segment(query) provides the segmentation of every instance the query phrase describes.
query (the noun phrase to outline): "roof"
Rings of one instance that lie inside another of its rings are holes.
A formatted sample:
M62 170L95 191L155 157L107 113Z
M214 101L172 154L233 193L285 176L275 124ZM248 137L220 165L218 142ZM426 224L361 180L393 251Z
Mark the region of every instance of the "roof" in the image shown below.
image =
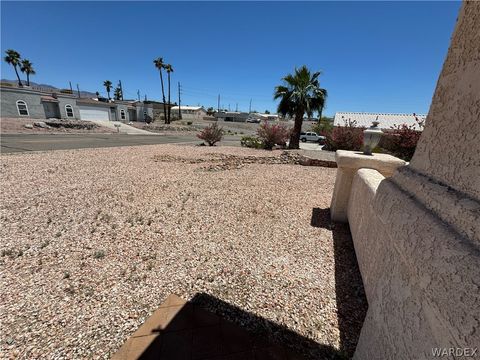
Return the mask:
M378 121L380 129L390 129L397 125L405 124L409 126L413 126L415 130L423 130L418 125L416 119L423 122L426 118L427 114L417 114L413 113L409 114L375 113L351 112L336 112L334 119L334 126L343 126L347 120L356 121L356 127L370 127L373 121Z
M202 110L206 111L205 110L202 106L180 106L181 109L184 110L191 110L195 111ZM179 106L174 106L170 109L174 110L178 110L179 109Z
M88 98L79 98L81 99L77 99L77 104L84 104L95 105L111 107L115 107L115 103L112 103L104 102Z

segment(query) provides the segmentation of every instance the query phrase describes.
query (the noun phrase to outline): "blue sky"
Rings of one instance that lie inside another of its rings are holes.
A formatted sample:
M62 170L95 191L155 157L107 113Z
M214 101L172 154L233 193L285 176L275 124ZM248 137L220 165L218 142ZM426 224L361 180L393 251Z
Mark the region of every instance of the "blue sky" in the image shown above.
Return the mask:
M136 98L137 91L151 99L161 99L159 76L152 63L153 58L161 56L174 67L172 86L173 99L177 100L177 81L183 86L182 104L215 106L220 93L222 107L247 111L252 98L252 109L276 111L276 104L272 98L274 86L279 84L283 76L304 64L315 70L322 70L321 85L330 92L325 113L330 115L338 111L351 111L424 113L428 111L436 82L443 63L460 6L459 2L174 2L1 2L1 51L13 48L32 61L37 72L32 81L68 88L68 82L79 85L82 90L106 92L102 87L103 80L122 81L126 98ZM11 79L15 77L14 70L2 61L1 77Z

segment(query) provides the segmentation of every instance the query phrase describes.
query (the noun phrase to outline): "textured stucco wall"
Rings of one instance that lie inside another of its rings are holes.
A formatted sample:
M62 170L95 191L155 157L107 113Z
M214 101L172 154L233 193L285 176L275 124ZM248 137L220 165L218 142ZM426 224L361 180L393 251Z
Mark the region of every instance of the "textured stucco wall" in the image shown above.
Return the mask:
M32 118L45 119L45 113L43 104L41 102L41 95L36 93L22 90L10 89L6 88L2 88L0 92L0 101L1 117L23 117L19 115L16 105L16 101L19 100L25 101L27 104L29 115L24 117Z
M480 348L480 2L465 2L462 7L444 66L439 78L424 131L415 155L409 165L401 167L388 180L375 170L362 168L355 173L348 204L347 215L369 306L354 359L433 359L432 348Z
M355 359L432 359L432 348L464 348L480 346L480 283L480 250L421 204L402 190L391 179L386 179L374 169L360 169L354 177L348 211L348 218L369 307L355 354Z
M438 82L427 119L425 128L414 156L411 162L412 168L473 197L480 199L480 2L464 2L458 19L456 28L451 40L451 44Z

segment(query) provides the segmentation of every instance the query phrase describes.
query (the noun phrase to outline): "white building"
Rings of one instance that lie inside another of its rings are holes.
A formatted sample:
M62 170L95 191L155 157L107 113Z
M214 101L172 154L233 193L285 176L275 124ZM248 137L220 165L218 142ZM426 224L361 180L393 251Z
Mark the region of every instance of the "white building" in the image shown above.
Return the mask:
M180 108L182 119L189 120L194 120L203 119L203 117L207 116L207 112L206 111L203 107L199 106L173 106L172 109L172 114L176 114L174 115L178 117L179 111Z
M412 127L416 130L424 130L420 126L419 128L417 120L424 123L427 115L425 114L397 114L375 113L349 112L336 112L334 119L334 126L343 126L347 120L355 121L357 127L370 127L373 121L378 121L380 129L391 129L395 126L405 124Z

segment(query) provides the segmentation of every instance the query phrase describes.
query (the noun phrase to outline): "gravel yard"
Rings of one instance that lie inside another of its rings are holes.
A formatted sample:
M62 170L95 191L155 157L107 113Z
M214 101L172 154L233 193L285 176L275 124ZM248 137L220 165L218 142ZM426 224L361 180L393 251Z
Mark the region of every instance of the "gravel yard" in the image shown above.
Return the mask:
M172 292L187 300L200 293L205 293L286 328L321 345L309 348L287 337L281 341L315 358L323 354L335 355L352 354L365 313L366 303L347 228L336 226L332 229L327 220L336 169L293 165L281 153L229 147L202 147L170 145L60 151L1 156L1 240L1 357L40 358L108 358ZM236 318L226 310L219 308L213 310L255 331L259 324ZM283 334L271 333L278 340Z

